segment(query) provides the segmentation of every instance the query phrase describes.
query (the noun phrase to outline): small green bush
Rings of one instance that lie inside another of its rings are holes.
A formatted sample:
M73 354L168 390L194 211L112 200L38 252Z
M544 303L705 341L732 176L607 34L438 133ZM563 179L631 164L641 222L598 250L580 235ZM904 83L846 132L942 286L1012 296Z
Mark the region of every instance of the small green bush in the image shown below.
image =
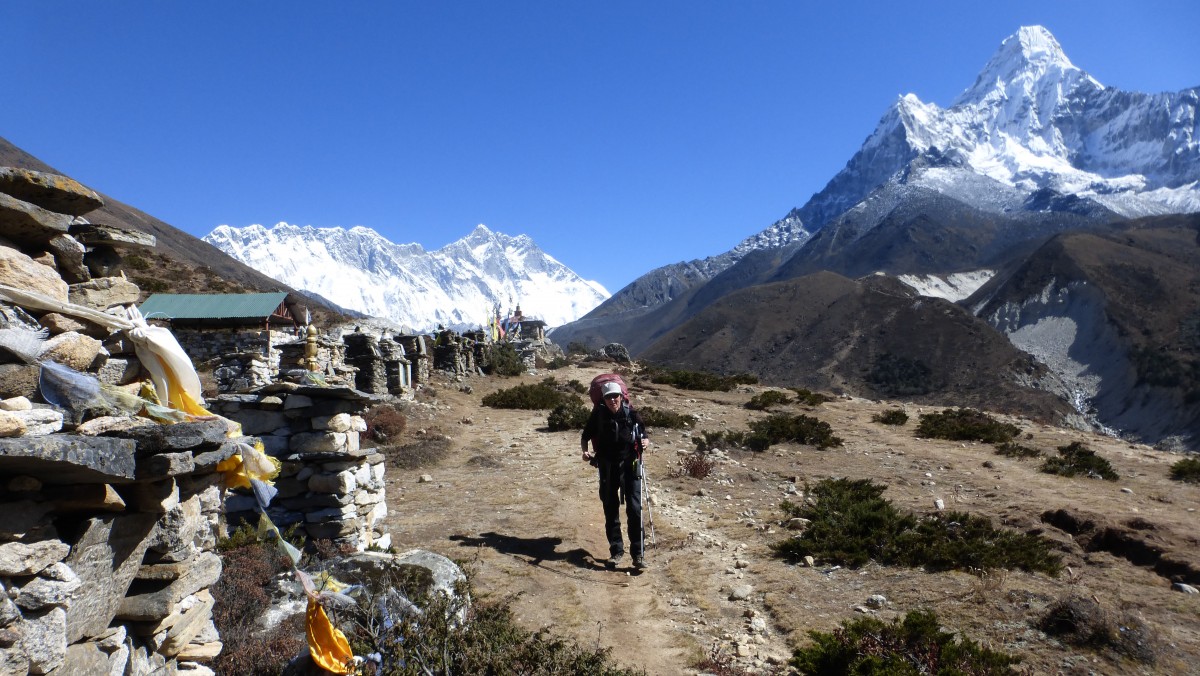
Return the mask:
M578 394L586 394L590 388L575 378L567 382L565 386L569 390Z
M745 404L745 408L753 410L766 410L772 407L789 404L792 400L785 393L773 390L760 393L754 396Z
M1200 483L1200 458L1194 457L1182 459L1173 464L1170 471L1170 475L1172 479L1189 483Z
M821 561L858 568L872 559L883 565L922 567L927 571L1014 568L1056 575L1061 569L1061 558L1051 552L1050 543L1038 537L1005 529L994 529L988 519L957 512L946 512L923 518L901 512L881 495L886 488L866 480L833 479L822 481L804 492L816 501L798 505L786 501L780 506L787 517L809 519L809 526L802 534L773 545L776 554L795 560L810 556Z
M1041 452L1037 449L1019 444L1015 442L1011 441L995 445L995 453L1006 457L1015 458L1033 458L1041 456Z
M1021 431L1016 426L998 421L983 412L968 408L957 408L944 411L940 413L924 414L920 415L916 433L917 437L941 439L956 441L980 441L993 444L1011 441Z
M651 407L637 409L643 421L648 428L686 429L695 425L698 420L695 416L688 414L679 414L672 411L656 409Z
M1100 456L1080 442L1075 442L1058 448L1059 456L1047 458L1040 468L1042 472L1069 477L1082 476L1089 478L1098 478L1110 481L1117 481L1120 477L1108 461Z
M714 432L705 430L696 435L692 435L692 442L697 447L697 451L702 453L719 449L724 446L733 446L740 447L741 443L733 443L728 437L729 433L726 431L720 431Z
M560 369L570 365L571 362L565 358L560 356L557 356L546 363L545 368L552 370Z
M518 376L524 373L525 369L524 363L513 344L509 342L497 342L490 345L484 349L481 367L487 375L497 375L507 377Z
M839 674L902 676L925 674L957 675L967 674L1000 676L1019 673L1011 667L1021 661L1018 657L984 648L968 638L955 638L954 633L943 631L934 611L915 610L889 623L869 617L843 622L841 628L831 633L809 631L813 645L794 651L790 665L804 674L818 675Z
M832 401L832 397L820 393L816 393L804 388L790 388L797 396L797 401L803 405L812 406L817 406L827 402Z
M757 377L749 374L743 374L732 376L720 376L713 373L678 370L651 369L649 375L651 382L658 384L665 384L672 385L680 389L698 391L729 391L739 384L754 384L758 382Z
M554 382L553 378L548 378L537 384L523 384L491 393L483 397L482 404L492 408L534 410L550 410L571 399L577 399L572 395L561 391Z
M881 424L895 426L902 426L906 424L909 418L908 414L903 409L891 409L876 414L872 417L872 421Z
M563 431L584 428L589 417L591 409L585 405L583 401L577 398L571 397L554 407L547 419L547 426L550 431Z
M804 415L771 415L767 419L749 422L750 434L745 443L750 450L762 451L774 444L791 442L812 445L822 449L841 446L844 440L833 435L832 429L828 424L813 417Z

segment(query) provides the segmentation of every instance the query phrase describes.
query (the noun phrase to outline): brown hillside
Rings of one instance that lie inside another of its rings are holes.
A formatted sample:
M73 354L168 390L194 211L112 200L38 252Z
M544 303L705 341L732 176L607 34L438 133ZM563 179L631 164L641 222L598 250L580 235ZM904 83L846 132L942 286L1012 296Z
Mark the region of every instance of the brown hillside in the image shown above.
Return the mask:
M1053 420L1070 412L1066 404L1053 396L1024 385L1046 375L1044 369L1011 345L1001 334L957 305L942 300L916 296L909 288L888 277L876 276L855 281L827 271L787 281L748 288L726 296L660 339L640 355L645 360L676 368L755 374L766 384L824 389L871 397L904 397L918 402L983 406Z

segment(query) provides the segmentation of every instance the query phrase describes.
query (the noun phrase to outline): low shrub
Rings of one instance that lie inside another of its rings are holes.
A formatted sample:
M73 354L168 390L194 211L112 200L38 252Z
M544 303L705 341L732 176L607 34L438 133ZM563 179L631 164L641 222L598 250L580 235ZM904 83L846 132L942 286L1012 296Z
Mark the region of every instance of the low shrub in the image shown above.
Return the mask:
M1082 476L1089 478L1097 478L1109 481L1115 481L1119 479L1119 475L1112 467L1110 463L1080 442L1074 442L1066 446L1058 447L1059 456L1046 458L1041 467L1042 472L1069 477Z
M306 648L302 615L297 615L292 622L284 622L265 632L259 625L260 617L272 600L268 592L279 574L290 570L290 566L273 544L258 542L256 535L252 541L245 539L237 546L227 546L221 554L225 574L221 575L211 589L214 600L212 618L225 647L210 666L218 673L259 675L266 676L282 673L283 667L290 659Z
M1019 673L1011 667L1021 661L1018 657L984 648L968 638L956 638L954 633L943 631L934 611L915 610L889 623L870 617L843 622L841 628L830 633L809 631L814 644L794 651L790 665L804 674L820 675L833 674L876 674L881 675L954 674L1003 675Z
M909 418L908 414L903 409L890 409L872 416L872 421L881 424L893 426L902 426L906 424Z
M797 401L802 404L808 406L817 406L827 402L832 401L832 397L824 394L818 393L802 388L790 388L797 396Z
M786 405L792 402L791 398L781 391L770 390L753 396L744 406L748 409L755 410L766 410L774 406Z
M1015 458L1033 458L1041 456L1041 452L1037 449L1019 444L1015 442L1011 441L995 445L995 453L1006 457Z
M1189 483L1200 483L1200 458L1194 457L1182 459L1173 464L1170 470L1170 475L1172 479Z
M648 428L657 428L682 429L691 428L699 421L695 416L688 414L679 414L672 411L656 409L651 407L637 409L643 421Z
M509 342L496 342L486 347L483 352L481 363L481 367L487 375L497 375L506 377L519 376L525 372L525 365L514 345Z
M587 394L589 387L576 379L568 380L565 386L567 389L578 394Z
M550 413L547 420L547 426L550 431L561 431L584 428L591 412L591 408L585 405L582 400L573 397L565 400L554 408Z
M388 466L403 469L415 469L433 466L439 463L448 455L451 445L449 437L438 434L432 434L403 445L395 445L383 447L378 449L385 457Z
M687 476L698 479L703 479L708 477L716 466L715 462L705 454L701 452L694 452L681 457L679 461L679 474L683 476Z
M828 424L813 417L802 415L773 415L763 420L749 422L750 434L745 441L746 447L761 452L773 444L790 442L813 445L820 449L842 446L843 440L833 435L832 429Z
M886 488L866 480L832 479L822 481L805 493L815 499L815 504L794 504L786 501L780 506L787 518L804 518L811 522L802 534L773 545L776 554L795 560L810 556L821 561L857 568L872 560L884 565L923 567L928 571L1012 568L1057 575L1062 566L1060 557L1052 553L1049 542L1035 536L992 527L990 520L958 512L945 512L922 518L901 512L881 495Z
M535 384L523 384L491 393L483 397L482 404L492 408L534 410L549 410L576 397L561 391L551 377Z
M1110 651L1146 664L1153 664L1156 660L1157 652L1153 637L1148 628L1141 620L1127 613L1118 617L1107 611L1095 600L1073 595L1057 601L1049 606L1037 622L1038 629L1068 644L1101 652Z
M759 381L757 377L749 374L743 374L732 376L722 376L711 373L679 370L651 369L649 375L651 382L658 384L665 384L672 385L679 389L698 391L729 391L739 384L755 384Z
M1014 425L999 422L985 413L970 408L946 409L942 413L921 414L915 434L919 437L941 439L956 441L980 441L988 443L1002 443L1010 441L1018 435L1020 430Z
M390 441L395 442L403 433L407 424L407 418L396 406L389 404L380 404L368 410L363 416L367 429L364 436L369 439L379 443Z
M556 356L544 365L546 369L553 370L561 369L571 364L571 362L567 359L561 356Z
M692 443L697 447L697 451L702 453L717 450L723 447L741 447L740 438L736 442L730 437L737 434L726 431L719 431L715 432L707 431L702 431L697 435L692 435Z

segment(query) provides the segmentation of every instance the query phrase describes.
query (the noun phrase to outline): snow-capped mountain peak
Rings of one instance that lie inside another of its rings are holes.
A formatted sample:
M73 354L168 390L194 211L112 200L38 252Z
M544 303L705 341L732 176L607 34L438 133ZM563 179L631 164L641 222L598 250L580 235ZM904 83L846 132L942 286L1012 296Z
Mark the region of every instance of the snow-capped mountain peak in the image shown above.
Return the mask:
M1015 97L1024 98L1039 89L1041 108L1052 109L1059 101L1045 100L1045 96L1064 95L1083 81L1101 90L1104 86L1086 74L1070 61L1053 35L1041 26L1021 27L1018 32L1003 41L1000 47L987 63L973 85L962 93L951 106L991 104Z
M440 324L456 328L481 327L493 306L500 303L505 313L519 303L526 315L539 318L554 326L579 318L610 295L600 284L583 279L540 249L525 235L514 237L495 232L481 224L465 237L429 253L419 244L394 244L368 227L318 228L280 223L269 229L257 224L240 228L220 225L203 239L245 264L292 287L318 294L344 307L371 315L387 318L418 329L428 329Z

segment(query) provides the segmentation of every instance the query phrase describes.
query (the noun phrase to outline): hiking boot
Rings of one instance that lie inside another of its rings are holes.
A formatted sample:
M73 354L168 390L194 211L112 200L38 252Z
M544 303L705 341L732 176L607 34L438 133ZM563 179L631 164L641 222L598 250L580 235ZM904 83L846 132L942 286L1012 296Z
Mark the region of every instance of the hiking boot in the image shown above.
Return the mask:
M634 556L632 559L632 563L635 568L641 570L646 568L645 559L641 556Z
M618 566L621 561L623 557L623 553L617 553L610 556L610 558L605 561L606 568L610 569L614 569Z

